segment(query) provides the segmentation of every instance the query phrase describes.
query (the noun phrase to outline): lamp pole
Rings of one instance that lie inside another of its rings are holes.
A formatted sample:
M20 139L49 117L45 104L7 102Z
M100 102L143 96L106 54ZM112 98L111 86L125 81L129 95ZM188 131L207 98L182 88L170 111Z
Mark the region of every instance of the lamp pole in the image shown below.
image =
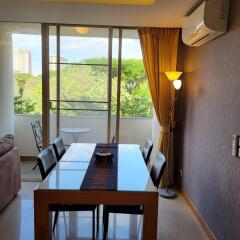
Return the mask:
M174 95L174 99L172 100L171 101L169 115L169 125L168 123L169 128L168 143L167 159L169 162L169 160L171 156L171 140L173 132L172 118L172 114L174 114L174 105L177 98L176 99ZM171 199L176 197L177 196L176 192L169 188L169 184L168 186L169 180L169 164L167 164L167 178L168 180L165 186L165 188L161 188L159 192L159 195L164 198ZM175 89L174 90L175 92Z
M177 101L178 97L178 92L175 91L180 89L181 85L181 80L178 80L179 76L183 73L181 72L166 72L166 74L168 78L171 82L173 82L173 86L174 92L173 90L172 92L170 88L171 93L173 92L173 96L172 98L172 94L170 95L171 103L170 101L170 106L168 124L169 129L168 142L167 160L168 162L171 156L171 141L174 127L175 123L174 116L174 110L175 102ZM177 195L175 191L170 189L168 184L169 182L169 164L167 164L167 182L165 188L161 188L159 192L159 195L164 198L171 199L176 197ZM174 85L174 81L180 81L177 85L175 83ZM175 96L175 92L176 94L176 98Z

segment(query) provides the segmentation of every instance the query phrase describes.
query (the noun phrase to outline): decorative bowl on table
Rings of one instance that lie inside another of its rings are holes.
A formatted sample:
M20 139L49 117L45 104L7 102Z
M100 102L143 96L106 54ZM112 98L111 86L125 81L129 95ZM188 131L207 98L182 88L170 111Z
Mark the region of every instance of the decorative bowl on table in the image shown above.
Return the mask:
M107 152L101 151L103 152L99 152L95 153L95 163L98 164L104 163L105 164L110 164L112 163L113 155L111 152Z

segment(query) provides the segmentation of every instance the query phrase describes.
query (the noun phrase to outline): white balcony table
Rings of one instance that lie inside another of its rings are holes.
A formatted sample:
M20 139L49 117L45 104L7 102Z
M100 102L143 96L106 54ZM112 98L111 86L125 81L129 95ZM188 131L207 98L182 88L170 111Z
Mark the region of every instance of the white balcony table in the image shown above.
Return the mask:
M92 130L89 128L82 128L76 127L72 127L70 128L61 128L60 130L61 132L71 134L73 138L74 143L77 143L79 138L79 135L82 133L88 132Z

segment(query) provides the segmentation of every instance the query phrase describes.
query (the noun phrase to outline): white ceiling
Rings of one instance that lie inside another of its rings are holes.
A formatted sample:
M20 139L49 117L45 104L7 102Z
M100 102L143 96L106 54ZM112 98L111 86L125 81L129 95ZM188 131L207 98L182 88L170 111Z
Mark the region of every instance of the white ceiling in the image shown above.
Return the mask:
M156 0L35 0L38 1L55 2L75 3L87 3L108 4L114 4L137 5L150 5L154 4Z
M67 3L55 3L41 2L34 0L1 0L0 17L0 21L34 22L64 23L75 24L105 25L112 26L141 26L164 27L181 27L186 17L186 13L202 0L156 0L155 4L151 6L139 6L117 5L91 4Z

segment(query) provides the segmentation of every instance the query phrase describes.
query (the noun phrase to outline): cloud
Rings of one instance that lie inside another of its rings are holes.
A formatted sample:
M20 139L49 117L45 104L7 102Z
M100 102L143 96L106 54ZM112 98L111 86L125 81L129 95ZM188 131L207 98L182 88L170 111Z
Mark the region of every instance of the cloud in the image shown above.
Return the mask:
M41 48L41 35L37 35L23 34L14 34L12 35L13 47L16 48L28 49L35 48Z
M61 44L61 57L68 59L68 62L77 62L82 59L98 57L108 57L108 38L80 37L70 37L62 36L60 46ZM13 43L13 47L15 48L28 50L32 52L33 70L35 72L40 72L41 66L41 35L21 34L12 34ZM122 55L123 59L141 59L142 57L140 44L139 39L133 39L123 38ZM51 35L49 40L50 44L50 56L56 56L56 37ZM118 58L118 38L113 38L113 58ZM0 46L4 44L4 42L0 42Z
M66 37L61 37L61 50L64 51L69 51L87 49L85 48L93 49L93 46L97 48L103 48L101 47L107 48L108 44L108 40L106 37L105 39L99 38L90 38L86 37L84 38Z

